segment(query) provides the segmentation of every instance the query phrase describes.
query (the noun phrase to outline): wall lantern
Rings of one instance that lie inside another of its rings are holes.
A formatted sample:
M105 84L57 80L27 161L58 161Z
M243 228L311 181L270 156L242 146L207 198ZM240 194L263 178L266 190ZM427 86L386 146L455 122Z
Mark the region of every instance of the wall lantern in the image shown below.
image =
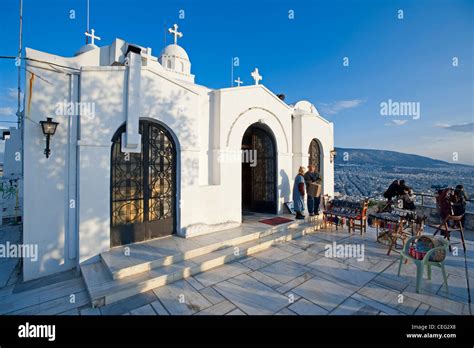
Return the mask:
M59 124L58 122L54 122L51 117L47 117L47 121L40 121L43 133L46 137L46 147L44 153L46 156L47 159L51 153L50 146L50 137L54 135L56 131L57 125Z
M6 140L10 139L11 135L11 132L7 130L4 130L0 139L1 140Z
M330 151L330 162L333 163L335 158L337 155L337 153L335 149L334 149Z

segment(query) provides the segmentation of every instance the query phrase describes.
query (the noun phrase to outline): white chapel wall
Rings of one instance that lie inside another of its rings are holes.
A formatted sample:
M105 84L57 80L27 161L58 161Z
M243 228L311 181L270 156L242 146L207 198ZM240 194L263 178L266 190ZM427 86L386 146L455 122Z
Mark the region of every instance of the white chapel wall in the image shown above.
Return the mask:
M24 208L23 243L38 245L38 260L24 259L23 275L25 280L32 279L70 269L75 266L75 243L68 231L69 219L68 190L70 184L67 173L69 150L67 145L69 133L69 123L76 120L65 115L56 115L56 109L57 103L69 99L73 92L70 88L73 77L64 73L53 71L49 66L38 63L27 63L26 83L25 102L24 147ZM39 123L47 117L53 117L54 121L60 122L55 133L51 140L51 156L47 159L43 153L45 146L45 138ZM42 60L53 61L59 64L68 64L68 60L26 49L27 56Z
M112 50L106 47L84 53L74 58L63 58L34 51L33 57L82 69L74 77L61 73L31 67L32 71L45 79L27 75L27 85L31 82L31 93L26 93L26 116L32 119L25 127L25 197L25 243L38 243L41 260L37 264L25 263L25 280L72 268L76 265L74 246L78 248L80 262L97 259L100 253L110 248L110 172L112 136L126 120L125 110L127 67L106 65ZM329 152L332 148L332 125L323 119L301 119L292 124L292 109L262 85L215 90L174 79L156 62L149 62L141 69L140 117L159 121L172 133L177 146L177 235L188 237L236 226L241 223L241 161L227 162L221 160L220 156L227 153L240 154L243 134L250 125L261 122L274 134L277 150L277 171L278 213L286 212L283 203L290 200L292 184L299 162L303 164L303 154L312 138L317 137L323 143L324 177L326 185L331 188L333 170L329 160ZM72 118L54 114L56 102L70 99L94 104L95 110L93 117L82 116L78 125L77 160L71 164L71 146L75 146ZM51 115L60 123L56 134L51 141L52 155L48 160L43 156L44 138L37 122ZM79 246L71 239L72 227L71 212L68 207L71 190L76 190L71 175L77 163L77 219ZM295 145L295 136L301 139L299 151ZM299 160L293 157L294 151L299 152ZM124 46L118 39L114 44ZM113 62L118 54L115 48Z
M278 212L282 214L285 210L283 203L290 200L291 195L292 151L291 147L292 141L290 108L262 85L223 89L220 93L220 137L219 141L221 152L229 151L233 152L241 150L242 139L245 132L250 125L260 122L265 124L272 132L275 138L277 150L277 180ZM234 218L241 222L241 177L242 167L240 162L222 164L221 170L221 181L228 197L226 205L228 210L234 212Z
M293 120L293 178L296 176L299 166L307 167L309 156L308 152L310 144L313 139L317 139L321 148L321 174L323 178L323 190L322 194L334 195L334 165L331 161L330 151L334 149L333 134L333 124L322 118L314 114L301 114L295 113Z

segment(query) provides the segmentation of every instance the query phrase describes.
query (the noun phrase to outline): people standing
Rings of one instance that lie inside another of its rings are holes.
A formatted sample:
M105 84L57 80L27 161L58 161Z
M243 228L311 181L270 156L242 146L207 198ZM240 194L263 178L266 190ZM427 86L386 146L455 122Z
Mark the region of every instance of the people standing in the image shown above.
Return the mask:
M296 213L296 219L303 219L306 217L303 215L304 207L305 185L304 172L305 174L305 167L301 166L299 168L297 176L295 177L293 189L293 195L294 209Z
M309 216L314 216L319 214L320 198L320 192L317 196L312 195L310 188L311 183L319 183L321 180L320 175L315 170L315 166L311 164L308 167L308 171L304 175L305 182L306 186L307 198L307 203Z

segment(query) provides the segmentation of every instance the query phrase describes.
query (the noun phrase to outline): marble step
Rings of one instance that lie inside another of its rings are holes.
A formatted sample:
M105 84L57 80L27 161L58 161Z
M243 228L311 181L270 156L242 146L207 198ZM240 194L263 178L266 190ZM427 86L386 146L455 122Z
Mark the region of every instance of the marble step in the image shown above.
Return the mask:
M209 234L186 239L172 236L156 240L129 246L128 255L124 254L124 247L120 247L101 254L101 258L106 267L113 279L120 279L145 272L163 266L167 266L224 248L263 238L269 235L297 227L304 222L296 220L282 225L256 228L245 230L238 228Z
M272 233L264 237L238 244L221 248L189 259L183 260L119 279L113 279L105 264L101 262L81 265L82 274L93 306L98 307L110 304L173 282L211 269L269 248L276 244L285 242L315 231L317 227L312 223L304 223L294 227L290 227L278 232Z

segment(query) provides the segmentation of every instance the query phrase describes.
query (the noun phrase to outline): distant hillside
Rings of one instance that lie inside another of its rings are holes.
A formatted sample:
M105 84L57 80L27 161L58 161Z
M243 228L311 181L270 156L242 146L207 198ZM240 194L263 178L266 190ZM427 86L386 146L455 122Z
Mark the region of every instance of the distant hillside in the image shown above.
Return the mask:
M337 154L335 164L338 165L362 165L391 167L392 166L403 167L426 168L431 168L451 166L454 164L445 161L437 160L422 156L391 151L382 150L364 149L336 148ZM349 160L344 162L344 153L348 153Z

